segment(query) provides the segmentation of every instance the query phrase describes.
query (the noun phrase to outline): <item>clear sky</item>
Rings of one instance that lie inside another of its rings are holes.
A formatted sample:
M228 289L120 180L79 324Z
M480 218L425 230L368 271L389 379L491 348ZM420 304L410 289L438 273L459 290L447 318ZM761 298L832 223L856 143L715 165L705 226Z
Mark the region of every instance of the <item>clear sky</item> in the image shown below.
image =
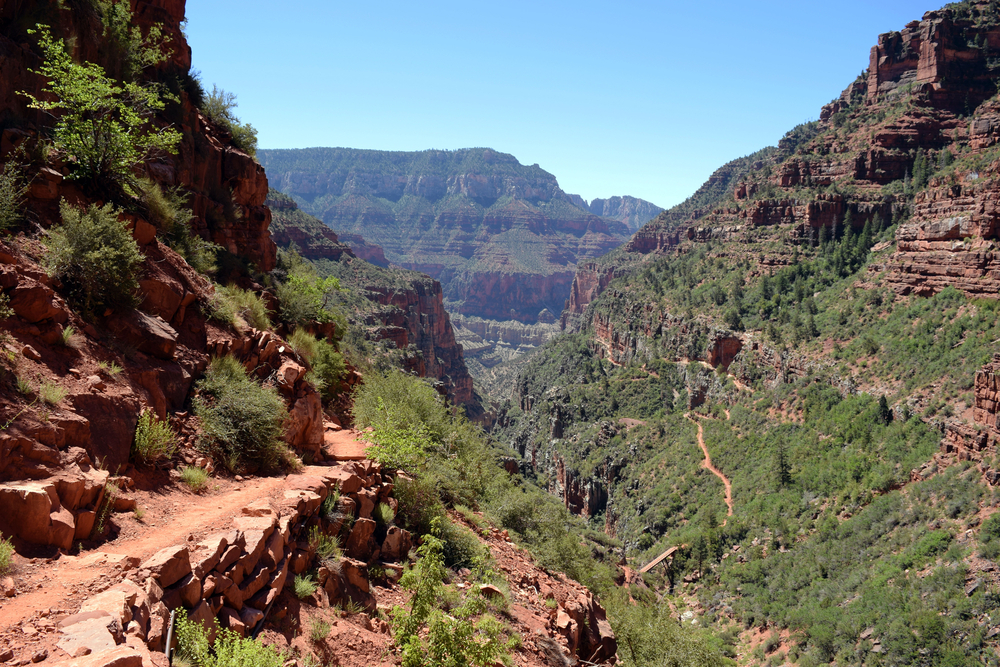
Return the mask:
M195 66L209 91L213 83L238 96L238 116L258 128L261 148L332 146L389 150L451 149L487 146L516 156L523 164L537 163L557 177L562 188L588 199L628 194L668 207L685 199L723 163L775 143L796 124L817 118L821 106L835 98L868 64L869 52L879 33L897 30L940 5L912 0L805 0L682 2L555 0L488 2L370 0L349 2L338 0L187 0L188 34Z

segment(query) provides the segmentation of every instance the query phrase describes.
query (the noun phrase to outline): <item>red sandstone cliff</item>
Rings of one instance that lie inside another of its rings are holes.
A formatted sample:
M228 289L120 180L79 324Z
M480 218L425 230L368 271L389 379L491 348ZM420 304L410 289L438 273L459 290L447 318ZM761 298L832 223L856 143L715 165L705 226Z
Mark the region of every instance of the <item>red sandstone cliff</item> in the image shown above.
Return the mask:
M451 401L464 406L469 417L478 418L484 413L480 401L473 389L473 381L466 366L461 346L456 342L449 315L444 309L443 292L440 282L422 274L398 269L390 270L373 265L358 257L332 230L317 219L300 210L294 200L286 195L272 191L269 203L273 209L274 240L283 248L295 246L303 257L322 261L317 265L322 272L336 276L349 294L364 295L361 300L345 300L343 306L354 321L365 328L369 338L376 341L391 340L397 349L405 351L404 364L407 371L443 382Z
M268 189L267 177L257 161L234 147L225 131L206 120L185 90L180 89L180 105L173 105L161 115L160 122L173 125L183 136L176 156L165 156L146 165L147 175L164 186L178 186L188 193L195 217L194 228L201 235L255 264L260 271L268 271L274 267L275 246L269 235L270 211L265 205ZM37 95L45 83L42 78L29 72L41 64L33 38L26 34L24 24L30 11L37 21L48 21L56 32L70 40L79 59L95 61L100 58L99 19L64 8L55 0L39 0L33 3L6 3L0 10L0 19L5 27L0 37L0 80L6 82L0 94L0 122L5 124L2 149L5 153L27 136L36 136L42 120L36 112L27 108L27 99L17 91L28 91ZM183 0L131 0L136 22L145 33L156 22L169 37L170 59L160 66L155 76L163 80L183 81L189 76L191 53L181 28L185 4ZM38 184L31 192L38 199L54 201L59 198L58 174L32 174Z

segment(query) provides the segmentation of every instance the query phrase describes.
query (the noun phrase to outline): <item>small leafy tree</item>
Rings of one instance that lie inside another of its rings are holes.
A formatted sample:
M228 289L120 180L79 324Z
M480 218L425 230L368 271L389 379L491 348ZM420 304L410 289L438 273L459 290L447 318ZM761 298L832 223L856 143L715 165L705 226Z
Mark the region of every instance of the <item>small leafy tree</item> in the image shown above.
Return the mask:
M432 445L427 427L422 423L415 425L411 424L401 425L391 415L382 398L377 398L379 418L374 425L374 431L367 436L372 444L366 448L366 455L386 468L413 472L422 461L426 452Z
M415 567L406 572L400 582L403 587L413 591L409 610L397 606L393 611L393 622L396 644L402 648L402 666L407 667L485 667L503 659L509 660L509 651L516 645L517 639L504 640L502 623L485 612L486 604L482 598L469 596L446 615L438 606L438 599L444 589L442 582L446 572L443 553L444 543L434 534L424 535L424 542L417 550L419 559ZM440 520L434 520L434 533L439 532ZM421 630L426 624L426 635L421 637Z
M152 118L155 113L164 109L165 104L158 85L131 82L119 83L107 75L102 67L93 63L76 64L66 50L63 40L54 38L48 26L41 25L31 33L39 35L39 43L44 55L44 62L40 69L31 71L44 77L48 82L44 89L44 99L27 92L20 92L30 100L30 107L47 113L57 120L52 132L57 146L70 156L71 178L89 182L111 194L136 193L138 183L133 171L137 165L164 153L174 153L181 136L175 129L156 127Z
M69 297L84 311L98 315L104 309L128 309L137 305L138 278L143 258L138 246L124 222L118 220L118 211L108 204L102 207L92 205L84 211L63 202L60 208L63 223L49 230L47 263L50 273L61 280L69 292Z
M235 146L252 157L256 157L257 141L257 131L250 123L242 124L233 111L237 106L235 94L227 92L213 85L213 91L204 100L202 104L202 110L213 122L222 127L230 133Z

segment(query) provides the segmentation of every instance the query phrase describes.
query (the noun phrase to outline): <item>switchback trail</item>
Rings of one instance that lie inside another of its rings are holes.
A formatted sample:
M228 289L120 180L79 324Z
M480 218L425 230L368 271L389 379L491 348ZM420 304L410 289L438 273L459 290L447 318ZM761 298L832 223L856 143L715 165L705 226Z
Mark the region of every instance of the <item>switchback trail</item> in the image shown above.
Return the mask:
M685 417L697 425L697 437L698 443L704 454L704 460L701 467L708 469L723 482L725 489L725 502L728 508L727 517L732 516L733 512L732 491L730 482L726 476L712 464L711 458L704 440L702 424L689 413L685 413ZM722 527L726 526L728 519L723 522Z

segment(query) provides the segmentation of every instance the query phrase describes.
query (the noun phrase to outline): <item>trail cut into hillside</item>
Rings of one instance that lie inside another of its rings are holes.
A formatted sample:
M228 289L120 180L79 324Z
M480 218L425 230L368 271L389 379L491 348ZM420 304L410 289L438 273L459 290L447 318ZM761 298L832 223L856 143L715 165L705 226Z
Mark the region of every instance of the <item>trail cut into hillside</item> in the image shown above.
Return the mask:
M711 458L704 440L704 434L702 424L698 420L693 418L690 413L685 413L685 417L697 425L697 437L698 443L704 454L704 459L702 463L702 467L710 471L723 482L725 489L725 502L727 506L727 517L733 516L733 508L731 482L720 470L713 465ZM722 527L726 526L728 520L724 520Z

